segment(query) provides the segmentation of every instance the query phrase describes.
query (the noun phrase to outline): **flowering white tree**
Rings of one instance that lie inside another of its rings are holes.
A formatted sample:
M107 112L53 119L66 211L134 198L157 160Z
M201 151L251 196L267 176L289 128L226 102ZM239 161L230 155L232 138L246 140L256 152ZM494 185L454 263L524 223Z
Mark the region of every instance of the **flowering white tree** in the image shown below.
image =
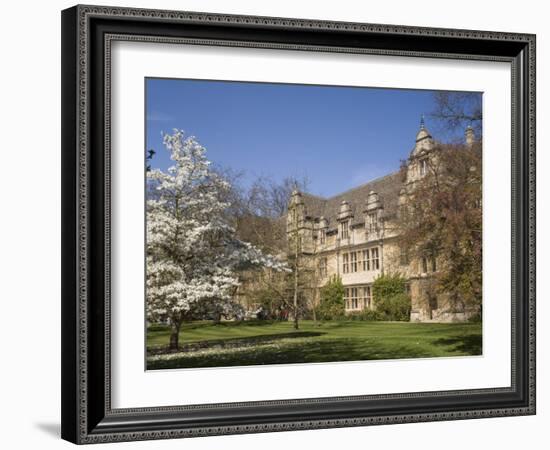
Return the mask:
M156 168L147 172L148 191L147 210L147 313L151 321L169 317L171 325L170 349L177 349L179 332L183 322L199 315L203 316L235 314L239 307L231 299L239 283L237 271L254 266L270 267L276 270L285 270L284 264L275 258L267 256L250 244L236 239L234 230L227 221L225 212L229 205L225 200L231 185L210 168L210 163L205 156L205 149L192 137L185 137L183 131L175 129L171 135L164 135L164 144L174 163L166 173Z

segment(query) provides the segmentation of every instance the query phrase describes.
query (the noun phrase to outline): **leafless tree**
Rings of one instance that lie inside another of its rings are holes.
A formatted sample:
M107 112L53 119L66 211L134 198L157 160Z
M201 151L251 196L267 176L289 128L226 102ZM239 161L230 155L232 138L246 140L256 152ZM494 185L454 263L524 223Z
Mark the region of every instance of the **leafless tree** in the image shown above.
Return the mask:
M461 92L439 91L434 93L434 100L435 106L429 117L434 118L441 131L454 131L458 129L463 130L468 126L472 127L479 138L482 134L482 97L480 93L474 92Z
M272 308L291 311L296 329L304 308L311 309L308 291L314 289L314 271L301 255L301 244L296 235L287 236L286 216L291 195L294 190L307 191L308 183L307 178L288 177L278 182L266 177L259 177L246 188L242 187L242 174L225 170L224 175L234 187L227 200L231 205L227 212L231 217L239 238L256 246L265 252L274 255L280 255L287 258L292 272L285 274L273 274L261 272L243 274L243 278L248 278L248 297L253 296L260 298L268 295L273 297L268 301Z
M397 223L400 237L400 244L412 258L419 260L426 258L431 261L437 258L436 287L440 293L449 294L452 300L472 305L481 305L482 264L482 210L481 206L482 182L481 178L482 172L481 146L479 142L471 147L463 145L439 145L433 151L433 158L426 175L415 183L407 195L406 201L400 209Z

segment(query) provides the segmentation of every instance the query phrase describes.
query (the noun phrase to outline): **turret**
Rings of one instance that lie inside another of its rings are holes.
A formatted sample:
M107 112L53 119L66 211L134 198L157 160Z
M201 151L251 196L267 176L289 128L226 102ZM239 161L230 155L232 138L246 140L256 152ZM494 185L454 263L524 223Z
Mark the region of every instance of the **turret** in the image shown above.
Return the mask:
M371 212L378 209L382 208L382 204L377 193L371 190L369 193L367 198L365 211L367 212Z
M383 206L378 194L374 191L371 190L368 194L366 202L364 211L365 217L365 229L368 236L373 236L373 232L375 235L379 230L379 222L381 213Z
M409 183L414 182L425 176L428 172L430 162L434 156L433 151L435 147L435 143L431 135L425 126L424 119L422 115L420 123L420 128L417 134L414 147L407 162L407 167L406 182Z
M312 251L312 245L314 230L314 223L307 215L306 206L302 195L299 191L294 190L291 195L287 216L287 238L290 245L290 249L295 252L297 247L300 253L304 252L307 253Z
M342 200L339 211L337 217L339 224L339 237L341 240L350 239L351 220L353 217L353 212L350 204L346 201Z
M301 225L305 218L305 206L302 195L298 190L294 190L291 195L291 196L288 208L287 221L287 231L289 231L295 227Z
M434 144L433 138L429 132L425 127L424 116L422 115L420 123L420 128L416 136L415 146L411 153L411 158L418 157L429 151L433 148Z
M471 125L468 125L465 131L465 141L467 146L471 148L475 141L475 133Z
M291 196L289 205L291 206L302 205L304 204L303 200L302 195L298 190L293 190Z
M346 200L342 200L338 214L338 220L340 221L348 219L354 216L351 208L351 206Z

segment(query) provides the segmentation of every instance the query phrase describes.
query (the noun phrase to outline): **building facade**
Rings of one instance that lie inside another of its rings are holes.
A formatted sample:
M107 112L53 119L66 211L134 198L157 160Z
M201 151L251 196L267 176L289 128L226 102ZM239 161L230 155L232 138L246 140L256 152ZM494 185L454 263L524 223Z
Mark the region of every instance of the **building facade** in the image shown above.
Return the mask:
M392 173L330 198L324 198L296 191L292 193L288 210L286 228L289 244L289 257L295 251L316 272L315 283L317 289L312 294L318 298L320 289L333 274L341 277L345 290L345 304L346 314L374 308L372 285L376 278L385 273L401 273L407 280L407 289L412 301L411 321L425 321L446 322L466 320L478 311L463 307L457 309L456 303L451 303L446 295L436 293L431 282L441 263L437 257L411 259L400 246L398 240L397 214L400 206L405 202L408 194L414 190L415 183L424 176L437 159L436 143L422 121L414 145L403 171ZM473 145L474 131L469 126L466 131L466 145Z

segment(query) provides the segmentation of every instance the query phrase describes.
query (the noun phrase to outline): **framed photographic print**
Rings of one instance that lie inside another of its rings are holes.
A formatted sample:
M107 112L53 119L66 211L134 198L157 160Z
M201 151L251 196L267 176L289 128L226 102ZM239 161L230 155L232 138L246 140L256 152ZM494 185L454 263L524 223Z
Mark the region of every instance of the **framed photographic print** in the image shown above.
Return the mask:
M90 6L76 6L62 12L62 184L63 188L62 371L62 437L76 444L535 414L535 35Z

